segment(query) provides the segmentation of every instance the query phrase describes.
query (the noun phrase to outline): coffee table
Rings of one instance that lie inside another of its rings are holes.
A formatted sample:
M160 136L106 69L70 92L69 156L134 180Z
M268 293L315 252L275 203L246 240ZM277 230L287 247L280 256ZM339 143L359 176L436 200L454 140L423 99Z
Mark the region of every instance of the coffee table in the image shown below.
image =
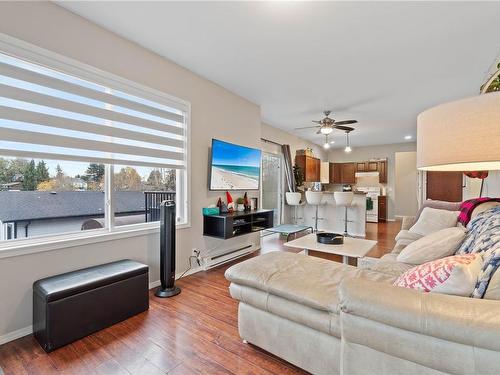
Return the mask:
M348 264L349 257L356 258L364 257L377 243L376 241L350 237L344 237L344 243L340 245L330 245L318 243L316 239L316 234L309 234L297 239L284 243L284 246L303 249L306 255L308 255L309 250L339 255L343 256L343 263Z

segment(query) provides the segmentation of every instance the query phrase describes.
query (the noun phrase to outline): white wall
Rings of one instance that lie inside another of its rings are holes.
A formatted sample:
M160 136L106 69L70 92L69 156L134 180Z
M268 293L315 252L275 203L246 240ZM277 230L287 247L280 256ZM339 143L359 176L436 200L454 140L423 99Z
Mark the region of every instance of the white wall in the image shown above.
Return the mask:
M416 152L411 151L409 152L395 152L395 216L412 216L416 214L418 208L417 199L418 192L416 160Z
M410 142L411 143L390 144L386 145L362 147L353 147L353 151L350 153L345 153L343 149L334 149L329 154L329 162L348 162L365 161L371 158L387 158L387 182L386 187L388 199L388 216L389 220L393 220L395 217L395 207L396 203L395 198L395 152L416 151L416 143ZM352 137L355 137L355 133L353 133Z
M52 3L42 2L27 3L1 2L0 7L0 32L80 61L101 69L178 97L191 103L192 190L190 204L192 228L177 231L177 271L186 270L192 248L217 252L226 247L238 247L248 243L258 247L260 239L258 234L245 236L227 242L203 237L201 208L216 201L218 194L208 192L207 185L208 153L212 137L253 147L260 147L260 110L258 106L187 70L135 44L117 36ZM10 332L24 328L31 324L31 289L33 281L43 277L124 258L130 258L146 263L150 266L150 281L158 280L158 233L109 242L68 248L29 255L0 259L0 337Z

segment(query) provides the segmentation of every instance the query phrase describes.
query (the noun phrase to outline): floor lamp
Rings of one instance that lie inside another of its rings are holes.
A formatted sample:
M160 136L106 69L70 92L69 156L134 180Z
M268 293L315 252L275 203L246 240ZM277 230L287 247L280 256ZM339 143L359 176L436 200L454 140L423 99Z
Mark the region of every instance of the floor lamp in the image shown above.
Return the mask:
M500 154L499 150L500 138L500 92L494 92L443 104L425 111L417 117L417 168L426 171L484 171L500 169Z

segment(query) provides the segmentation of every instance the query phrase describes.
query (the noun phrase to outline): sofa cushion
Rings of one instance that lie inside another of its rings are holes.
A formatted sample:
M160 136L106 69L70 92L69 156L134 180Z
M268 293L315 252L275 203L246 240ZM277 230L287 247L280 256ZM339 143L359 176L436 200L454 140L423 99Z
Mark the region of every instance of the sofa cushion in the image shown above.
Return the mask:
M264 311L266 311L297 323L302 324L311 328L340 338L340 319L338 314L316 309L254 288L234 283L230 284L230 293L233 298Z
M233 266L226 270L225 277L230 281L240 285L247 286L308 306L312 308L335 313L339 313L338 302L338 286L343 279L360 277L375 281L381 281L389 284L396 280L394 276L358 268L327 260L306 255L284 252L272 252L242 262Z
M396 286L428 292L432 292L462 296L470 296L474 289L483 262L480 254L468 254L466 255L456 255L418 265L404 273L395 281L394 286Z
M427 207L435 209L445 210L452 211L460 211L460 207L462 203L463 202L452 202L436 200L427 199L422 205L418 211L415 218L415 222L419 217L424 209Z
M423 237L411 243L403 249L397 257L397 261L416 265L421 264L448 256L453 255L465 237L465 231L460 227L453 227L440 230Z
M437 209L427 207L423 209L423 210L415 224L409 229L409 232L416 233L420 234L424 236L442 229L453 227L457 225L458 211L453 211Z
M392 252L383 256L372 266L369 268L373 271L382 273L390 275L394 277L398 277L405 272L414 267L414 265L401 262L397 262L397 253Z

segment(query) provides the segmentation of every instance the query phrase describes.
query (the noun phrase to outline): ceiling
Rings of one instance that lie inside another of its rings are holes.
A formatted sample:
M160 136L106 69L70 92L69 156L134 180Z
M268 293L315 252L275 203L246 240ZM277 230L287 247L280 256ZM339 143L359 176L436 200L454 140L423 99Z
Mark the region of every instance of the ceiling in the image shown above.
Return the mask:
M320 144L325 140L312 130L294 131L295 127L312 125L311 120L320 120L323 110L331 109L336 120L357 119L356 129L351 135L352 147L370 145L405 142L404 136L410 135L415 139L417 114L428 107L447 101L476 94L500 53L500 21L500 3L460 2L249 2L105 2L58 2L62 6L103 27L139 44L260 105L264 122ZM337 131L333 133L336 147L344 147L344 133Z

